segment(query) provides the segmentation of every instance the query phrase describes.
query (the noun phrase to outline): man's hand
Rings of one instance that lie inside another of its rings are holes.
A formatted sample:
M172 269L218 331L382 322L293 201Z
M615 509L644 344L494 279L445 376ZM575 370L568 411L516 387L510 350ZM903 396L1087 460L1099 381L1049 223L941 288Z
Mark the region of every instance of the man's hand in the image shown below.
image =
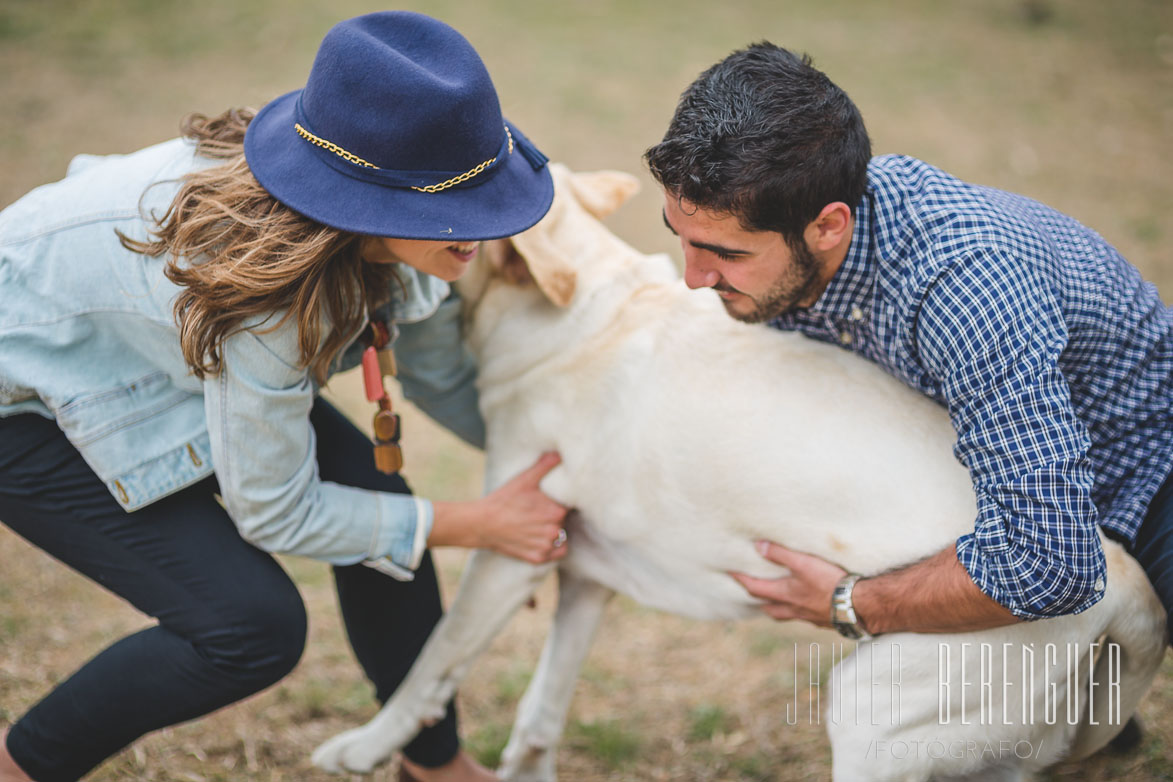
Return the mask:
M859 620L872 635L891 632L963 632L1007 625L1021 621L979 590L957 559L954 545L932 556L899 569L862 579L855 584L853 602ZM791 575L776 579L759 579L735 573L731 574L750 594L768 601L762 610L776 619L803 619L819 626L830 627L830 601L834 586L847 574L842 568L814 555L794 551L774 543L758 542L758 550L766 559L789 568Z
M760 541L755 545L763 558L790 569L790 575L774 579L755 578L741 573L730 573L751 595L767 601L762 610L776 620L801 619L820 626L830 627L831 596L835 586L847 574L844 569L815 555L796 551L768 541Z

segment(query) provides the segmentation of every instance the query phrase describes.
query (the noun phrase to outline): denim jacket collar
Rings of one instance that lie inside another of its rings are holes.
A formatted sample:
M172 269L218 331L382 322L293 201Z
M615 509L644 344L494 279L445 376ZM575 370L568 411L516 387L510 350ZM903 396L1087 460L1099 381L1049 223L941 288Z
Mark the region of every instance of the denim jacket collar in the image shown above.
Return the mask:
M393 281L391 287L391 313L396 322L417 322L432 316L450 293L449 283L419 271L412 267L402 263L395 263L394 272L399 284Z

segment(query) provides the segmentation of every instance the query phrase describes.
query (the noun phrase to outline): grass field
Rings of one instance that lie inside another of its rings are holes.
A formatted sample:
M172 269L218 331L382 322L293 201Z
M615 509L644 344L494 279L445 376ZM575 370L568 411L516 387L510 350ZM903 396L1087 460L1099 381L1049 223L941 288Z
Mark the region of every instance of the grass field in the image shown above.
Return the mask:
M714 2L437 0L405 4L447 20L471 38L493 72L505 111L550 157L578 168L620 168L640 175L646 190L609 222L615 230L642 251L680 253L660 223L658 197L639 157L662 133L680 90L700 71L732 49L763 38L806 52L856 99L868 122L876 151L916 154L967 179L1029 194L1075 216L1101 232L1173 298L1173 6L1168 0L987 0L870 2L733 0ZM334 21L383 6L355 1L259 0L0 0L0 206L62 173L72 154L127 151L172 136L183 113L254 105L302 84L321 36ZM620 598L611 606L579 686L559 760L566 780L817 780L829 778L829 749L818 724L787 724L785 708L794 701L795 673L805 682L808 649L833 639L822 631L760 620L737 625L705 624L659 615ZM286 558L309 606L312 639L302 664L287 680L242 704L141 740L93 773L94 780L313 780L330 778L309 767L308 754L319 741L372 715L373 702L344 641L327 568L316 562ZM0 726L14 720L56 682L109 642L150 621L0 528ZM491 763L508 734L514 708L537 656L556 593L548 583L535 610L517 617L468 679L461 696L463 734L479 757ZM1173 780L1173 665L1169 661L1141 710L1150 732L1138 753L1054 769L1052 780ZM408 478L424 496L454 499L474 497L480 485L480 457L415 415L408 422ZM342 377L329 391L342 407L366 418L352 377ZM439 554L445 590L451 595L464 555L450 551Z

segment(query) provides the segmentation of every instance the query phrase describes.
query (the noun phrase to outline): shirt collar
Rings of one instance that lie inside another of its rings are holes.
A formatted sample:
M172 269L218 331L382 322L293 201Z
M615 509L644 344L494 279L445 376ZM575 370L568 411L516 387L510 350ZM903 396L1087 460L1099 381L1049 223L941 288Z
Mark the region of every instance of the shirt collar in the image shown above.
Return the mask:
M852 237L845 259L820 297L806 312L810 314L835 318L846 317L856 308L869 301L874 284L875 264L872 255L874 226L871 199L871 187L856 209Z
M432 315L449 295L450 287L448 283L436 277L424 273L404 263L397 263L394 270L398 283L394 279L391 283L391 312L395 321L404 322L413 322L422 320Z

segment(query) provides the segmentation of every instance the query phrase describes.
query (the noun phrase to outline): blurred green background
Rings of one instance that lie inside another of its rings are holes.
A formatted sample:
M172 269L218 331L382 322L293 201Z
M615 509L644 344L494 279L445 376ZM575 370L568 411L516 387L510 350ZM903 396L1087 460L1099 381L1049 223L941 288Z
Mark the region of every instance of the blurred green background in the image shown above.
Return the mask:
M701 70L734 49L761 38L813 55L816 64L847 90L864 112L877 151L916 155L967 179L1026 193L1072 214L1101 232L1167 290L1173 279L1167 242L1173 235L1173 4L1167 0L899 0L881 3L846 0L728 0L724 2L623 0L433 0L402 5L437 16L463 31L482 54L497 84L504 109L551 157L577 168L613 167L644 174L640 156L662 133L681 89ZM354 0L311 2L304 0L0 0L0 164L0 202L7 203L32 186L59 177L73 153L129 150L174 135L179 118L188 111L217 112L231 105L258 105L303 83L320 38L333 22L388 6ZM656 217L656 194L649 189L613 223L618 231L644 250L675 249Z
M644 0L437 0L397 5L434 15L460 29L480 51L494 77L505 112L552 158L578 169L619 168L640 175L646 190L608 222L614 230L643 251L680 253L659 219L659 197L640 160L643 150L660 139L681 90L703 69L734 49L762 38L806 53L859 103L878 153L911 153L968 180L1025 193L1071 214L1100 232L1173 298L1173 3L1169 0L892 0L750 0L651 2ZM0 0L0 206L62 173L73 154L124 152L173 136L184 113L262 103L303 84L321 36L338 20L388 6L355 0L74 0ZM827 640L800 627L763 621L717 627L656 615L621 599L612 606L581 681L559 760L564 779L744 780L827 779L830 756L820 726L783 724L791 665L805 679L806 643ZM317 562L286 560L311 608L311 644L299 672L258 698L137 743L104 766L93 779L224 780L325 779L307 764L313 745L374 711L340 631L328 571ZM0 726L16 718L49 687L112 639L148 621L0 529ZM544 632L553 598L547 589L536 613L520 617L476 669L462 694L465 734L478 756L490 763L499 751ZM1168 664L1142 711L1151 729L1139 753L1056 769L1051 779L1173 780L1173 726L1166 715L1173 700L1173 671ZM440 498L472 497L479 485L479 457L415 419L408 422L408 475L420 493ZM370 415L351 378L341 378L331 392L359 421ZM440 557L444 588L451 591L463 559L455 552Z

